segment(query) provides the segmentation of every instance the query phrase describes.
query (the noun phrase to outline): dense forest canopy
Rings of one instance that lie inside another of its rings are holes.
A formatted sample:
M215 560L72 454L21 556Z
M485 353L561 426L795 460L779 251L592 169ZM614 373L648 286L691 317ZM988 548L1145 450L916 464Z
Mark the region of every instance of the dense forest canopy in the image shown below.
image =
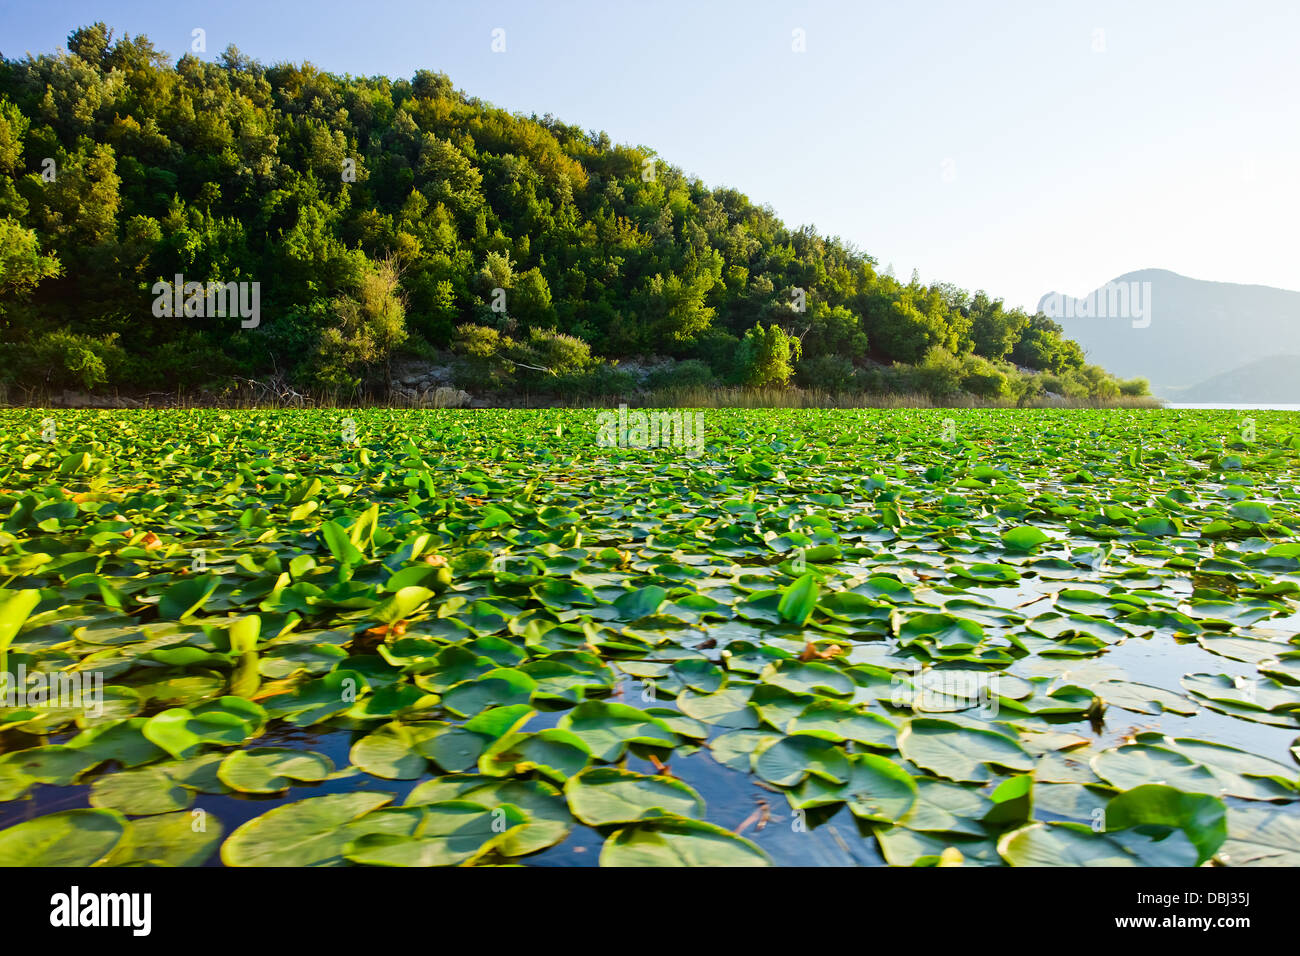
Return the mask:
M551 117L516 116L454 89L446 75L422 70L409 80L332 75L309 64L262 66L230 48L214 63L187 54L173 66L144 36L117 38L101 23L72 32L65 53L0 61L0 331L5 375L12 384L168 389L207 386L235 376L279 374L307 389L352 391L381 381L394 353L455 349L476 387L509 387L513 376L608 374L612 361L651 355L677 360L681 380L779 385L795 379L825 387L886 385L898 362L929 370L930 380L990 395L1030 388L1014 367L1042 370L1050 386L1100 398L1142 389L1085 364L1083 353L1051 320L945 284L901 282L856 248L806 228L793 229L734 189L708 187L641 147L622 146ZM159 314L157 289L178 277L197 283L258 283L259 316L248 323L229 313Z

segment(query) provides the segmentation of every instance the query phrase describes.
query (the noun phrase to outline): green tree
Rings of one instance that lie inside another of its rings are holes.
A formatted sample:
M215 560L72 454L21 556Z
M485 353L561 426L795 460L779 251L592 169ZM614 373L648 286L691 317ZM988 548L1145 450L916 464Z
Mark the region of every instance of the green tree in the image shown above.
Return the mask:
M801 343L774 323L764 328L761 324L757 324L745 334L739 345L737 363L742 384L757 388L786 387L794 373L794 363L802 357Z
M716 282L711 273L698 272L685 278L672 274L665 277L657 272L650 280L643 298L642 313L648 338L645 344L654 347L651 343L656 343L675 353L680 353L708 328L716 311L706 304L706 295Z
M1084 365L1084 353L1075 341L1064 339L1062 326L1040 313L1030 319L1012 351L1012 358L1017 363L1031 368L1061 373Z
M394 349L406 339L405 305L399 289L400 273L395 262L390 259L374 263L362 276L355 295L341 295L333 300L333 310L336 322L322 333L317 357L316 375L320 383L332 391L348 391L358 387L366 374L382 367L386 386L390 381L389 360Z
M976 354L995 360L1003 359L1010 353L1022 331L1028 322L1028 317L1018 310L1005 311L1002 300L990 300L985 292L979 291L975 295L970 308L972 327L971 334Z
M539 269L533 268L517 276L509 296L509 314L526 328L534 329L553 324L555 317L550 290L547 281Z
M57 256L41 254L39 237L35 231L24 227L12 218L0 219L0 315L5 311L4 300L21 296L31 292L42 280L62 275L62 266Z
M628 378L599 359L652 355L701 360L722 381L755 371L755 326L792 330L802 347L804 380L901 381L901 374L861 371L863 358L918 364L936 346L963 360L970 353L1067 373L1084 365L1082 351L1052 327L947 283L900 282L862 251L806 227L793 228L736 189L707 187L646 147L615 144L605 133L508 112L456 89L447 76L424 70L407 79L330 74L309 64L260 64L230 47L213 63L191 54L172 60L143 36L117 38L100 22L73 31L63 52L0 60L0 221L4 221L1 346L29 344L55 328L100 343L115 333L132 381L145 388L207 386L226 376L290 374L297 384L338 391L376 383L395 348L422 354L451 345L466 322L492 328L509 341L480 372L504 384L559 379L508 364L539 357L532 333L552 330L589 346L592 366L564 385L575 394L596 394ZM263 324L251 334L236 323L154 317L150 287L180 273L189 281L261 281ZM505 311L492 310L494 289L506 290ZM389 260L398 278L390 284L377 260ZM654 159L655 179L642 178L646 159ZM980 366L974 378L998 381ZM466 368L481 359L459 353Z

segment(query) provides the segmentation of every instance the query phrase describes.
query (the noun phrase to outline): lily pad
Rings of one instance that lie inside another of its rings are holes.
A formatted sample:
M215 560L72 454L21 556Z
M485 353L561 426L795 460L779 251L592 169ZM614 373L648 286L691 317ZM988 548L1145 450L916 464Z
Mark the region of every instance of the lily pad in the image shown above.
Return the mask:
M667 815L698 817L704 814L704 802L694 790L684 783L670 777L639 774L613 768L593 768L571 778L565 785L564 791L573 815L590 826L628 823Z
M420 813L376 812L392 800L389 794L353 792L315 797L278 806L240 826L221 845L221 859L228 866L334 866L343 864L343 848L365 834L405 835L414 832L420 821Z
M38 817L0 831L0 867L83 867L101 865L107 860L127 832L128 824L118 811L110 809L73 809Z
M898 747L903 756L917 765L939 776L958 781L984 782L992 777L988 765L997 765L1011 770L1024 772L1033 769L1035 761L1016 740L995 731L975 728L930 718L916 718L905 724L899 734Z
M333 770L333 763L325 755L286 748L260 748L233 752L223 760L216 773L221 782L232 789L244 793L265 794L282 792L296 783L317 783L325 779Z
M600 866L714 866L743 867L772 865L766 853L750 841L712 824L690 819L668 817L641 823L615 831L606 841L600 855Z

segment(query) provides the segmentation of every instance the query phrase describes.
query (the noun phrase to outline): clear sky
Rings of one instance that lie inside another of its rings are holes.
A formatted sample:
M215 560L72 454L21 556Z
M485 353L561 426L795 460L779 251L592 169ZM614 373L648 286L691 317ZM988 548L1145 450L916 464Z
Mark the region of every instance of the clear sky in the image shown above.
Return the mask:
M9 57L56 50L75 27L102 19L120 33L144 33L175 58L190 49L193 28L204 28L209 60L231 44L264 63L308 60L331 72L408 77L420 67L444 71L457 87L512 111L542 114L657 150L662 158L713 185L731 186L772 207L791 227L809 223L872 254L905 279L912 271L1031 307L1048 290L1079 295L1127 271L1155 266L1203 279L1300 287L1300 4L1290 0L1068 2L767 2L763 0L474 0L232 0L225 2L118 0L0 0L0 52ZM492 50L495 29L504 30L505 52Z

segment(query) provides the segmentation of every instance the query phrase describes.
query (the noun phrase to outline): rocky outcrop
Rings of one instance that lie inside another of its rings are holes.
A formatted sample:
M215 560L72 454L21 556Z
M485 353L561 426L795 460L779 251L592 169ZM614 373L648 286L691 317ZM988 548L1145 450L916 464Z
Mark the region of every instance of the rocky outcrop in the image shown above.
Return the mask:
M103 408L110 409L139 408L143 405L141 401L123 396L97 395L69 390L65 390L59 394L51 396L49 400L51 407L78 408Z
M391 372L390 400L394 405L419 408L469 408L474 401L470 395L455 385L452 365L448 362L441 362L409 357L394 360Z
M394 404L407 407L426 408L464 408L472 405L472 397L465 391L447 386L442 386L420 390L402 385L393 385L390 396Z
M421 393L444 386L449 387L454 386L452 366L448 364L413 358L394 360L391 375L394 385Z

